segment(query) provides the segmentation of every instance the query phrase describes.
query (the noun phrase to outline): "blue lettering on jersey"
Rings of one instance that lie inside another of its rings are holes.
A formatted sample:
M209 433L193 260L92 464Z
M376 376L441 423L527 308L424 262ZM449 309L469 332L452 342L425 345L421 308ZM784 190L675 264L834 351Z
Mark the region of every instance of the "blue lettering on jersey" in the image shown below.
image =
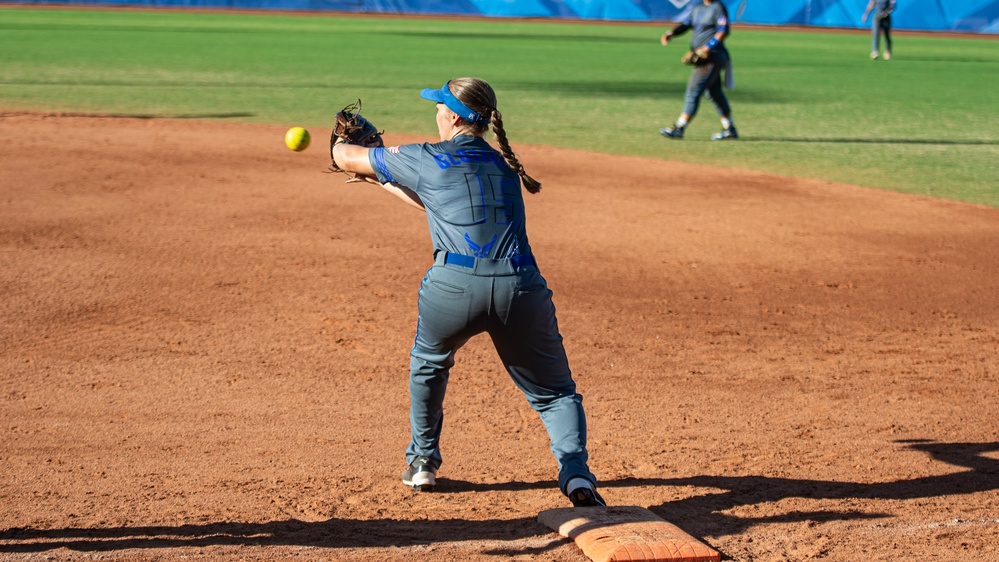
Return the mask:
M451 165L447 158L450 155L444 154L437 154L433 155L434 160L437 162L438 166L442 169L448 169Z
M456 149L454 153L448 152L432 155L440 169L447 169L455 165L473 163L491 163L502 166L506 166L506 162L498 152L492 150L472 149Z

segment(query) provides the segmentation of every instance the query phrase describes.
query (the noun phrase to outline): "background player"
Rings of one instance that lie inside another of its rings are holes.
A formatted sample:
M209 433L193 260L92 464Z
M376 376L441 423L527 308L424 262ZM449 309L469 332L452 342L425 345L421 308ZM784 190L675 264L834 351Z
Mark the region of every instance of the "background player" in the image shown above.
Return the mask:
M475 334L487 332L514 383L524 392L532 408L538 412L550 438L551 449L558 463L558 486L575 506L606 505L596 490L596 480L588 467L585 414L569 366L556 319L550 291L539 270L527 239L522 187L535 194L541 185L527 174L508 143L494 91L479 78L456 78L437 89L422 90L421 97L436 102L439 142L376 149L341 143L333 147L334 164L347 171L378 179L386 190L426 212L436 261L424 277L418 299L419 314L410 366L411 440L406 452L407 467L402 477L403 483L423 491L433 489L442 459L440 447L445 392L456 352ZM483 137L491 124L502 153L494 149Z
M880 47L880 35L883 33L885 40L884 60L890 60L892 48L891 31L891 13L894 9L896 4L896 0L870 0L861 20L865 23L872 10L874 10L874 17L872 20L872 41L871 60L878 60Z
M704 0L693 5L689 14L676 28L662 36L661 44L666 47L673 38L693 29L690 47L706 61L694 67L686 89L684 107L674 126L660 129L661 135L673 139L682 139L687 125L697 113L701 97L706 93L716 107L723 128L722 132L712 135L711 140L738 140L738 134L732 120L730 105L723 91L721 72L725 70L727 87L734 87L730 55L723 43L730 32L727 8L718 0Z

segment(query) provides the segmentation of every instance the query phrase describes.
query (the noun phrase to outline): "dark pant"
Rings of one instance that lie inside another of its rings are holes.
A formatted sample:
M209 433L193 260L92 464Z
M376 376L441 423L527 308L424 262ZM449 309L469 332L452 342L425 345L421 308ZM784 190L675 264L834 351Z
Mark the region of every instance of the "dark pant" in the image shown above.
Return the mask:
M885 51L890 53L892 49L891 32L891 15L881 17L875 16L872 21L872 52L879 52L880 34L883 33L885 40Z
M695 66L692 72L686 89L683 113L693 118L698 110L701 96L706 94L715 106L720 116L731 116L731 109L728 101L723 91L723 86L721 78L722 70L726 65L726 61L714 61L709 64Z

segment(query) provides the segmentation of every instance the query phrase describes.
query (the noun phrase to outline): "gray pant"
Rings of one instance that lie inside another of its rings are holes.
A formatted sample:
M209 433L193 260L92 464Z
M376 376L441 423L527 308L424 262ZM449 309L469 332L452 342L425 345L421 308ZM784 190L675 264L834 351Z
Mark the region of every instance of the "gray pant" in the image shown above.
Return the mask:
M697 66L693 68L685 93L685 103L683 109L683 113L693 118L697 113L702 95L706 94L715 106L719 116L731 116L731 109L728 101L723 91L723 85L721 77L721 71L726 66L728 59L721 57L714 57L711 63Z
M410 368L411 440L406 452L407 464L419 456L428 456L436 467L441 464L440 439L443 422L443 402L455 353L474 335L487 332L513 381L524 393L530 405L539 415L548 433L559 472L559 488L565 493L565 486L571 478L579 476L597 482L587 466L586 424L581 395L577 393L558 328L551 291L535 265L515 267L510 260L476 259L473 267L445 263L446 252L440 251L422 283L418 299L419 315Z
M882 17L875 15L872 20L872 52L879 52L880 34L883 33L885 40L885 51L890 53L892 49L891 30L891 16L889 15Z

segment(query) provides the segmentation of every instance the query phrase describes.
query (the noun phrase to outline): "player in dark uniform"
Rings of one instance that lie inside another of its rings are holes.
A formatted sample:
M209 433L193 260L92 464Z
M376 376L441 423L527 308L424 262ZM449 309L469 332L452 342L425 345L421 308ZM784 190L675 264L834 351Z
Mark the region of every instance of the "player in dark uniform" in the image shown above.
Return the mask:
M585 414L569 367L547 282L541 275L527 239L522 185L533 194L541 185L527 174L508 143L494 93L488 83L476 78L456 78L439 89L424 89L420 96L436 103L440 142L374 149L340 143L333 148L334 162L344 170L377 179L385 189L426 213L436 260L423 279L418 300L419 315L410 365L411 441L406 452L407 468L402 476L403 484L424 491L434 489L441 460L440 439L443 421L443 401L455 353L474 335L487 332L510 376L539 415L550 437L551 450L557 460L559 489L577 506L606 505L596 490L596 480L588 467ZM497 151L483 137L491 125L501 150Z
M701 98L705 93L715 106L724 130L711 136L711 140L736 140L739 135L732 121L731 108L723 90L722 70L725 72L725 85L731 87L735 84L732 75L731 58L724 44L730 30L727 9L719 0L704 0L693 5L689 14L676 28L662 36L661 43L665 47L674 38L692 29L690 48L708 62L694 66L686 89L684 106L681 115L673 126L660 129L660 134L670 139L682 139L687 125L697 113Z
M885 39L884 60L890 60L892 55L891 22L891 13L894 9L896 4L896 0L870 0L870 1L862 17L862 21L866 22L873 9L874 15L872 22L872 42L871 59L875 60L879 58L880 35L883 34Z

